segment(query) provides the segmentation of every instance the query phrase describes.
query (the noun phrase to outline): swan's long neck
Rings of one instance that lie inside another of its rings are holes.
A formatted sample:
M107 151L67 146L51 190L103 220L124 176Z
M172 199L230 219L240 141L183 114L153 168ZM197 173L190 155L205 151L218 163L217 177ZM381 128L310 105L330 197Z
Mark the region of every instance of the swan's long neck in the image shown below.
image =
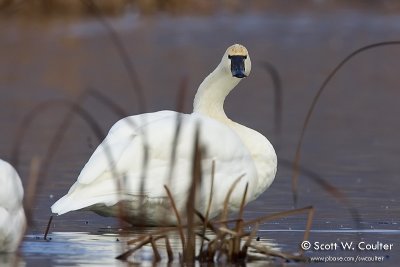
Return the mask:
M221 65L217 65L219 66L208 76L204 80L199 87L197 92L195 96L193 107L194 107L193 112L200 113L219 120L228 120L223 108L224 102L226 97L233 88L239 83L240 79L232 77L231 73L226 71Z
M240 79L233 77L227 68L223 68L222 62L202 83L199 87L194 100L194 108L193 112L202 114L220 121L228 126L234 131L236 132L244 144L248 149L254 161L255 166L257 170L258 180L256 187L257 189L253 198L257 197L260 194L271 184L275 176L277 163L276 154L271 144L266 138L256 131L234 122L228 119L223 108L224 102L226 97L233 88L239 83Z

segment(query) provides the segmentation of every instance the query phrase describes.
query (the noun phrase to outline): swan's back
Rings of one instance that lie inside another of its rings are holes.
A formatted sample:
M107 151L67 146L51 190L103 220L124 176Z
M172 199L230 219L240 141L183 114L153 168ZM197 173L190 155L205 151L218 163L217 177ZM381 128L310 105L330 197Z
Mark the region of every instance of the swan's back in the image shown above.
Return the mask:
M227 126L213 119L197 114L180 114L170 111L163 111L124 118L114 125L103 142L96 150L79 175L78 180L71 188L67 195L53 205L52 211L61 214L73 210L88 208L103 215L112 216L117 216L116 209L111 209L120 199L130 204L126 205L131 218L130 222L134 223L140 212L140 207L147 209L147 219L146 224L159 224L160 214L167 211L168 216L172 214L164 185L168 185L180 211L184 213L188 190L192 180L192 172L194 148L196 129L199 128L200 144L205 150L202 161L203 182L200 195L202 199L198 203L197 210L205 211L207 201L210 193L212 160L216 161L214 189L218 194L214 193L213 200L212 215L216 215L221 209L225 197L230 187L238 177L243 176L237 187L236 193L242 195L246 182L249 182L249 196L254 189L256 178L256 170L250 154L236 133ZM171 159L177 127L178 115L181 122L175 157L175 164L170 180ZM124 179L123 190L119 192L113 173L114 168ZM239 207L241 198L235 197L231 202L233 209ZM148 149L148 156L147 167L144 173L145 159L144 146ZM170 224L175 224L174 215L165 220ZM139 204L140 196L145 203ZM114 163L110 165L110 155ZM144 174L145 180L140 179ZM112 150L111 154L106 153Z

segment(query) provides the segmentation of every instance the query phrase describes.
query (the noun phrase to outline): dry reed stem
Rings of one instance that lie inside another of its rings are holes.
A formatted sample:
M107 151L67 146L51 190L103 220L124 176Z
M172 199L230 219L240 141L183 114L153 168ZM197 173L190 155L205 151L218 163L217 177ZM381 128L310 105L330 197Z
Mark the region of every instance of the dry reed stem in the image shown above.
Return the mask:
M130 249L116 257L116 259L126 261L129 257L131 255L136 251L151 241L152 238L149 234L147 237L142 240L134 247Z
M241 251L242 255L246 255L249 246L252 241L252 240L255 236L257 232L259 227L259 223L255 223L255 224L250 234L246 240L243 246L242 247Z
M196 232L196 236L200 237L202 241L206 240L204 241L210 241L211 239L207 237L208 236L201 234L203 233Z
M27 182L26 191L24 202L24 207L25 213L27 217L28 224L32 224L32 211L33 207L32 204L34 203L35 199L35 194L37 190L37 186L38 184L40 167L41 165L41 161L39 157L35 156L31 160L29 177Z
M28 184L26 187L26 192L25 197L23 201L23 205L25 213L25 215L27 219L27 223L23 228L19 235L18 240L17 253L19 253L21 248L21 245L23 241L26 230L28 226L33 224L32 215L32 205L31 205L34 201L36 189L37 187L38 175L40 167L40 161L39 157L34 157L32 158L30 166L30 173L28 179ZM17 266L18 262L16 258L15 261L12 266Z
M194 227L195 221L195 206L197 194L197 187L201 184L202 180L202 168L201 164L202 156L202 149L200 146L200 125L198 123L196 127L194 143L194 149L192 175L192 181L190 186L186 203L187 230L187 239L186 248L183 252L183 261L188 264L192 264L195 259L195 253L196 249L195 236L196 236Z
M199 216L202 220L203 222L202 235L205 236L205 234L209 220L209 215L212 203L213 195L214 191L214 187L215 169L215 160L212 160L211 173L211 183L209 199L205 216L203 218ZM204 237L201 241L200 247L200 251L204 250L203 249L204 243ZM198 214L202 215L199 213L198 213Z
M176 123L175 132L172 145L172 149L170 159L171 160L170 165L168 176L168 180L169 184L172 180L173 172L175 166L177 149L179 137L181 129L182 120L182 116L181 112L183 111L184 105L184 97L186 93L187 89L187 80L188 79L184 78L181 82L177 99L177 102L176 107L177 105Z
M228 210L228 206L231 195L234 190L236 186L244 175L242 175L234 181L229 189L228 193L225 198L224 201L224 205L223 210L221 216L221 221L223 221L227 222ZM223 231L217 231L216 236L217 234L217 240L224 240L227 233ZM217 245L217 250L221 249L224 244L222 242L218 244ZM222 223L224 228L227 229L228 227L227 223ZM217 229L221 229L221 226L220 228Z
M400 41L386 41L372 44L362 47L354 51L343 59L332 71L322 83L312 101L310 106L308 110L302 127L300 136L297 145L293 165L292 184L293 200L296 206L298 197L297 192L297 187L300 168L300 162L301 150L305 133L314 110L317 103L322 93L325 89L328 83L343 66L352 58L358 54L371 49L384 46L395 45L400 45Z
M308 211L313 208L312 206L308 206L306 207L297 209L281 212L276 213L269 215L262 216L258 218L248 221L243 223L243 227L249 226L254 224L263 222L284 217L287 217L288 215L292 215L304 213L304 212Z
M234 181L229 189L228 193L225 198L224 203L223 211L222 212L221 217L221 221L227 221L228 212L228 208L229 202L231 195L233 192L236 186L239 182L244 176L245 175L242 175L239 177ZM224 225L227 227L227 224Z
M219 231L223 233L225 233L231 235L235 237L240 237L240 234L234 230L232 230L228 228L221 226L223 227L219 227L218 230Z
M87 95L92 97L100 103L101 103L106 107L108 108L121 118L129 116L128 115L128 113L122 108L117 104L111 100L112 99L103 94L99 91L94 89L95 88L89 88L84 92L84 94L86 93ZM129 120L128 123L133 129L137 128L137 125L131 120Z
M93 117L84 109L74 102L61 99L56 100L52 100L41 103L35 107L23 118L22 122L18 128L12 151L12 161L15 167L18 168L20 149L23 139L33 120L42 112L48 109L56 107L65 106L69 108L69 112L56 132L51 141L39 170L37 175L42 179L38 180L37 186L38 190L43 187L39 186L46 180L49 167L56 150L60 144L65 131L72 119L73 114L77 115L86 122L86 123L101 143L104 136L102 129ZM117 173L114 167L114 161L107 145L105 144L104 148L111 171L112 175L116 178L117 186L119 181ZM34 203L30 203L30 205L34 205Z
M249 247L250 247L257 250L257 251L266 255L269 256L279 257L284 259L287 260L304 261L308 261L306 260L308 259L301 255L296 255L282 252L274 250L271 249L266 246L261 245L253 243L252 241L249 245Z
M214 188L215 170L215 160L212 160L211 173L211 183L209 199L206 212L205 219L205 225L207 224L209 217L209 215L212 203Z
M143 92L143 88L141 84L136 71L134 65L130 59L128 51L117 33L111 25L103 16L101 12L95 3L91 0L81 0L82 3L87 6L91 9L98 20L108 33L111 40L115 47L126 71L130 81L133 90L136 94L136 100L138 108L138 113L145 113L146 109L144 93Z
M298 261L306 259L304 257L280 252L272 250L266 247L251 243L252 238L255 236L258 228L258 222L257 222L251 233L243 233L241 234L233 230L222 227L218 231L225 232L232 236L238 236L242 238L247 236L247 240L238 254L235 254L233 244L233 239L231 238L220 239L217 237L209 242L207 251L200 251L200 255L196 258L202 262L213 260L215 255L219 257L226 254L228 257L228 261L236 262L245 258L247 249L249 246L255 249L259 252L270 256L279 257L289 260L294 260ZM169 240L167 235L161 235L153 238L154 235L149 235L144 238L138 238L135 240L142 240L135 247L118 256L117 259L122 260L126 260L133 253L148 243L151 243L155 256L155 261L161 260L155 241L164 237L169 261L173 260L172 250L170 247ZM168 231L177 229L165 229ZM216 254L217 250L220 253Z
M144 96L143 89L132 61L130 59L129 54L127 50L119 36L112 26L108 22L103 16L100 10L95 3L91 0L81 0L81 2L92 10L97 19L101 23L108 33L110 38L116 49L130 80L133 91L136 93L136 97L138 109L138 113L142 114L146 112L145 98ZM147 175L147 170L149 159L148 143L147 136L145 132L145 128L141 128L143 144L144 148L143 153L144 160L141 168L142 172L140 176L141 183L140 184L140 203L142 204L144 200L144 194L145 179ZM141 208L139 212L139 217L146 217L146 210ZM142 120L145 122L144 116L141 116ZM140 207L144 207L141 204ZM122 205L117 205L120 207Z
M246 183L245 189L243 195L239 211L239 215L238 217L239 221L241 220L243 219L244 206L245 206L247 196L248 188L248 183ZM238 226L238 231L240 227ZM237 225L239 225L239 222L238 223Z
M299 165L299 172L305 175L315 183L320 186L320 187L334 198L341 202L347 209L356 225L357 229L362 229L361 221L361 217L356 209L351 205L350 201L343 192L342 192L337 188L322 178L322 176L311 170L303 166ZM286 166L290 168L293 166L293 162L282 158L278 158L278 160L282 166Z
M137 241L141 240L140 241L135 247L116 257L116 259L126 261L133 253L147 244L150 243L151 246L153 251L154 257L154 262L158 262L162 259L157 247L156 241L160 239L165 239L167 253L168 255L169 261L173 261L173 254L169 239L167 235L162 235L156 236L152 235L148 235L142 238L138 238Z
M154 260L152 261L157 262L161 261L161 257L158 251L154 238L151 237L150 240L151 245L153 252L154 256Z
M282 128L282 121L283 101L283 97L282 80L278 71L272 63L265 61L261 63L264 68L269 74L272 80L274 91L274 118L275 134L277 139L281 136ZM280 143L279 141L277 146L276 143L274 146L277 151L279 151Z
M181 218L177 209L176 206L175 202L169 189L165 184L164 187L165 188L169 199L174 212L177 219L177 227L180 237L183 249L186 249L185 237L183 231L182 223Z
M172 250L168 235L166 235L165 238L165 244L168 258L168 262L172 262L174 258L173 254L173 250Z
M146 235L140 236L137 238L127 241L127 244L130 245L135 243L140 242L147 238L149 236L148 234L144 234Z
M243 216L244 208L246 201L248 189L248 183L246 183L246 186L243 195L239 211L238 220L236 223L235 231L236 229L236 231L239 235L243 233L242 229L244 228L242 227L243 221ZM236 256L234 257L239 257L240 247L240 237L236 236L235 236L233 240L233 254Z
M225 224L232 223L236 223L241 219L237 218L232 218L234 219L218 220L212 220L211 222L214 224Z
M309 238L310 231L312 226L313 218L315 210L313 206L312 205L308 211L308 213L306 227L303 239L303 241L308 240Z

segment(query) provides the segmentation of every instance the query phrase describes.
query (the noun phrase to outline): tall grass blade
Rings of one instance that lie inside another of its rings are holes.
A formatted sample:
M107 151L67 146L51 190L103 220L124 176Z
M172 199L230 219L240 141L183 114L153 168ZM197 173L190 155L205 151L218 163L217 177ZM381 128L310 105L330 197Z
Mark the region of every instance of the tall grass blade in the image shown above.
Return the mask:
M33 222L33 211L32 213L33 208L32 204L34 203L35 199L35 195L37 191L37 187L39 178L39 174L41 162L41 160L37 157L36 156L32 158L30 166L30 172L29 177L26 188L26 192L24 200L24 208L28 223L28 224L32 224Z
M335 75L350 59L359 54L368 50L380 47L387 46L396 45L400 45L400 41L388 41L371 44L364 46L354 51L343 59L332 71L323 82L319 88L310 105L308 110L302 127L300 136L297 145L293 164L292 185L293 201L296 206L298 198L297 192L299 171L300 171L300 162L301 150L305 133L314 110L317 103L322 93L326 87L329 82Z
M327 180L322 178L322 176L311 170L303 166L299 165L299 172L305 175L324 190L326 192L343 204L347 209L356 225L357 229L362 229L361 221L361 217L357 209L353 207L350 201L344 193L334 186L330 184ZM289 168L293 167L293 162L283 158L279 158L278 160L282 166L285 166Z
M170 240L169 242L169 238L166 234L165 239L165 244L168 258L168 262L172 262L174 260L173 251L171 247Z
M207 225L209 224L209 216L212 203L212 200L214 192L214 187L215 169L215 160L212 161L211 174L211 185L210 190L209 199L207 207L206 213L203 220L202 234L204 237L207 229ZM201 239L200 250L200 254L203 250L204 244L204 238Z
M240 254L240 245L241 239L240 235L244 232L242 230L243 220L243 216L244 208L246 201L248 189L248 183L246 183L246 186L243 195L239 211L238 220L236 224L235 231L238 233L239 237L237 236L236 235L233 239L233 260L235 260L235 258L239 258Z
M38 176L40 179L37 183L38 192L42 188L41 184L46 180L49 167L57 149L61 143L65 132L72 119L73 115L78 115L89 127L95 135L100 143L105 136L100 126L92 116L78 104L67 100L60 99L56 100L51 100L40 104L32 109L23 119L17 130L16 138L14 140L12 154L12 162L15 163L17 168L19 161L20 148L27 131L36 117L37 117L44 111L54 108L58 108L64 106L70 109L69 110L67 115L59 127L51 140L42 163L38 172ZM121 188L119 177L115 168L114 160L110 152L108 145L104 143L104 149L111 172L116 182L117 188ZM34 205L34 201L29 205ZM119 213L123 215L123 212Z
M244 245L242 246L241 253L244 257L247 253L247 251L249 246L256 235L259 228L259 223L255 223L252 230L250 234L246 240Z
M310 231L312 226L313 218L315 210L314 207L311 206L308 212L306 227L303 239L303 241L308 240L309 240ZM301 253L305 252L303 251L305 250L301 250Z
M181 218L177 209L176 206L175 202L171 193L168 187L169 186L164 185L164 187L166 191L172 207L174 212L177 219L177 226L180 237L183 250L187 249L186 248L185 236L184 236L182 224Z
M185 263L189 264L193 264L195 259L195 254L196 246L195 239L196 235L195 230L195 205L197 196L197 192L202 180L202 168L201 164L202 156L202 149L200 146L200 142L199 138L200 132L200 125L196 125L196 129L194 143L193 167L192 172L192 179L188 194L186 206L187 228L187 246L185 251L183 251L183 259Z
M307 206L307 207L296 209L280 212L274 213L274 214L262 216L258 218L248 221L247 221L243 223L243 227L249 226L254 224L257 223L259 224L263 222L275 219L286 217L290 215L300 214L303 213L307 212L314 207L310 206Z
M136 71L132 62L130 59L128 51L119 37L117 33L111 25L103 16L100 10L95 3L91 0L81 0L81 2L91 10L101 24L107 31L109 35L110 39L114 45L126 70L131 83L132 89L136 93L136 97L138 109L138 113L143 113L146 111L145 100L143 89Z
M120 260L125 261L136 251L142 247L150 242L151 242L152 237L150 236L146 236L146 238L145 238L141 241L134 247L123 253L116 257L116 259Z
M157 262L161 261L161 257L158 251L157 246L154 239L152 238L151 237L150 242L152 247L154 258L155 259L152 261Z
M232 184L229 190L227 195L226 196L224 201L224 205L223 210L221 216L221 221L227 221L228 214L229 208L229 202L231 195L239 182L244 176L245 175L242 175L236 179ZM225 223L225 227L227 227L227 223Z
M280 75L278 71L272 63L265 61L261 64L264 68L269 74L272 80L274 92L274 118L275 134L277 138L281 138L282 126L282 122L283 100L283 95L282 80ZM279 150L279 144L277 147L275 144L276 150ZM279 141L278 144L280 143Z

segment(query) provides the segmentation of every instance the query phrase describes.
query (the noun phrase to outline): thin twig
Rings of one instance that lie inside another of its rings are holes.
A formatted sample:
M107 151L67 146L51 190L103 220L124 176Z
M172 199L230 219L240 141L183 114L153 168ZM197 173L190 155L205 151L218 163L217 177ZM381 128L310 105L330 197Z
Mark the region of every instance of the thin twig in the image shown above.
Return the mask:
M228 207L230 198L232 193L239 182L244 176L245 175L242 175L236 179L232 184L225 198L224 203L224 207L221 216L221 221L225 221L227 220L228 212Z
M257 251L266 255L269 256L279 257L284 259L287 260L301 261L304 262L308 259L301 255L297 255L286 253L281 252L279 251L273 250L265 246L251 242L249 245L249 247L251 247L257 250Z
M211 183L210 190L209 199L205 216L203 222L202 234L205 236L206 229L209 221L209 216L211 208L213 195L214 193L214 186L215 168L215 160L212 160L211 173ZM203 249L204 243L204 239L201 240L200 251L204 250Z
M154 256L154 262L158 262L161 261L161 257L158 251L157 246L154 239L152 238L151 237L150 241L152 248Z
M108 32L110 39L114 45L127 72L133 90L136 94L137 98L138 113L144 113L146 110L144 93L143 92L143 88L138 77L137 73L131 60L130 59L128 51L119 37L117 33L108 21L102 16L101 12L95 3L91 0L81 0L83 4L89 7L93 11L96 16L98 20Z
M44 240L48 240L47 237L50 229L51 223L53 219L53 215L51 215L48 222L45 232L44 236Z
M372 44L362 47L354 51L343 59L332 71L322 83L312 101L308 110L302 127L300 136L297 144L294 161L293 162L292 187L293 197L294 204L296 205L298 196L297 193L297 186L299 173L301 150L305 133L316 105L322 93L329 82L342 67L352 58L358 54L371 49L384 46L395 45L400 45L400 41L386 41Z
M254 226L250 234L245 242L245 243L242 247L241 253L244 255L248 254L247 253L248 248L253 239L257 232L259 227L259 223L257 221Z
M283 95L282 80L278 71L272 63L265 61L261 63L263 64L262 65L266 70L269 74L272 80L274 92L274 122L276 139L281 137L282 127L282 121L283 99ZM279 145L280 142L278 142L278 145L274 145L275 149L278 151L280 146Z
M152 237L149 235L141 241L133 248L132 248L116 257L116 259L126 261L129 257L131 255L136 251L145 245L150 242Z
M168 262L172 262L174 258L173 253L169 239L169 238L166 234L165 239L165 244L168 257Z
M187 229L187 244L186 248L183 252L183 259L185 263L189 264L193 264L195 257L196 244L195 241L195 232L194 227L195 221L195 208L197 193L197 189L200 185L202 181L202 150L200 146L200 125L196 125L196 129L195 133L194 144L193 143L194 149L192 175L192 179L190 187L186 205Z
M176 217L177 221L177 227L180 237L183 249L186 249L185 237L183 231L182 223L178 210L177 210L175 202L169 189L165 184L164 187L166 191L172 207Z
M258 218L248 221L243 223L243 227L244 227L255 224L255 223L259 223L274 219L276 219L289 216L290 215L300 214L310 210L311 208L312 210L312 206L307 206L307 207L280 212L269 215L262 216Z

